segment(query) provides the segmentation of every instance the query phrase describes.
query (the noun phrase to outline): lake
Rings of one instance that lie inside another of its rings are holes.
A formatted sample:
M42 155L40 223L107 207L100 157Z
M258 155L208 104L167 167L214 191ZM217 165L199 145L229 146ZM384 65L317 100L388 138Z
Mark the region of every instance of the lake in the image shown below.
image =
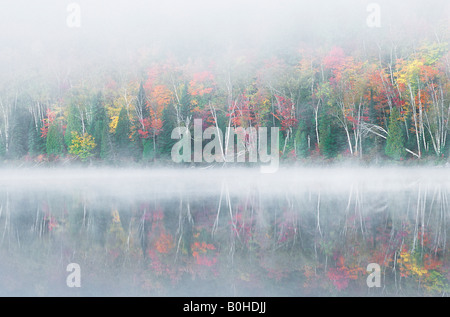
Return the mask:
M0 296L313 296L440 296L448 294L450 271L448 235L450 180L450 168L329 168L281 168L274 174L261 174L258 169L201 169L197 168L175 169L67 169L61 168L0 170Z

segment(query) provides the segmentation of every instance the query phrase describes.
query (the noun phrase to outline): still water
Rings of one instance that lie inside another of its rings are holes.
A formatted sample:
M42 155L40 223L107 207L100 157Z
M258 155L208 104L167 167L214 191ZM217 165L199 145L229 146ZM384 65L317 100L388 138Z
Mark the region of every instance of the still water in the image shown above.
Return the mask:
M3 169L0 174L0 296L444 296L448 295L450 272L448 234L449 220L450 168L331 168L281 169L273 174L262 174L256 169L72 169ZM366 271L370 263L378 264L380 271Z

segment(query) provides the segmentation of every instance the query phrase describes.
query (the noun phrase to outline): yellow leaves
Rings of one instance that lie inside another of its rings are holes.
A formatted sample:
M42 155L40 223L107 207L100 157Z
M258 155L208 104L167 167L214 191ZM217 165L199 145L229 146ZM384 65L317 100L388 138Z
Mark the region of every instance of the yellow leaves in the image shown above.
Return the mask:
M447 51L448 45L448 43L444 42L439 43L425 44L418 49L418 54L422 56L423 56L424 60L427 65L431 65L437 63Z
M113 223L120 223L120 217L118 212L116 209L112 211L112 219Z
M417 59L411 60L413 61L398 60L398 71L393 73L395 74L394 75L397 79L398 84L402 85L406 85L412 82L417 82L419 79L420 70L424 65L423 61Z
M77 156L83 160L83 161L87 159L89 157L93 155L91 152L96 145L94 138L90 135L86 133L82 134L84 135L79 135L77 131L72 131L72 143L69 148L69 153Z
M401 276L405 277L407 276L414 275L418 277L427 276L428 272L429 271L418 263L417 259L404 249L399 255L397 262L400 266L400 272Z
M397 80L398 85L402 88L409 87L413 88L421 83L430 82L438 75L438 71L435 65L431 65L427 63L425 57L419 57L421 58L416 58L409 61L406 61L402 59L397 60L397 66L396 64L397 71L393 73Z
M129 82L126 86L122 87L120 94L119 93L115 94L114 98L109 105L106 106L106 110L110 121L109 125L110 133L114 133L116 129L121 109L125 106L128 111L134 107L133 103L135 102L136 97L139 86L137 82ZM129 111L130 120L134 111Z
M120 107L108 106L106 108L108 115L110 119L109 128L110 128L110 132L113 133L115 132L118 122L120 112L121 108Z

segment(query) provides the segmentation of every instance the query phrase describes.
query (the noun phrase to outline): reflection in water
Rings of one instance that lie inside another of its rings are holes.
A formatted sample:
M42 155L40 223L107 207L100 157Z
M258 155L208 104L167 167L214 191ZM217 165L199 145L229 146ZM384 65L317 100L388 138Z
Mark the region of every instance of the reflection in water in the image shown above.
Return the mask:
M447 235L449 173L447 169L388 170L336 169L283 170L266 176L254 170L94 170L72 171L57 170L3 171L0 177L0 295L25 296L321 296L361 296L384 295L391 296L446 295L449 288L449 269ZM71 288L66 285L68 263L78 263L81 269L81 288ZM366 267L371 262L381 266L381 287L368 288Z

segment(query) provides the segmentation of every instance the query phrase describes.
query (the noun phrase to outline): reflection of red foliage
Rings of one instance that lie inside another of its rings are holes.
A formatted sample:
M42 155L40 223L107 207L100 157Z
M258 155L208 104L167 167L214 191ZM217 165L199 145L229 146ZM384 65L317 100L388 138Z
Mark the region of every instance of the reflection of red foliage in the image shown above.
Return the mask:
M214 255L211 259L211 257L206 254L208 254L208 250L214 250L216 249L214 245L212 244L207 244L206 242L198 243L200 242L196 242L191 245L192 253L193 257L196 259L196 263L199 265L212 266L217 262L217 259Z
M148 253L149 257L151 260L151 267L153 272L158 276L168 276L173 283L174 283L179 280L180 275L178 270L171 265L168 265L162 262L160 257L158 255L154 250L149 250Z
M44 217L44 221L47 223L47 227L49 231L51 231L58 226L58 225L57 221L55 217L47 213Z
M169 253L170 250L173 246L173 239L171 234L165 234L164 232L162 233L161 233L158 239L155 243L156 250L161 253Z
M342 268L331 268L328 272L328 277L332 282L335 287L339 290L347 289L349 280L349 275L348 271L347 271Z
M356 280L360 272L365 271L359 267L349 267L345 266L345 260L343 256L335 256L337 268L330 268L327 274L329 279L330 279L335 287L339 290L343 290L347 288L350 280Z

